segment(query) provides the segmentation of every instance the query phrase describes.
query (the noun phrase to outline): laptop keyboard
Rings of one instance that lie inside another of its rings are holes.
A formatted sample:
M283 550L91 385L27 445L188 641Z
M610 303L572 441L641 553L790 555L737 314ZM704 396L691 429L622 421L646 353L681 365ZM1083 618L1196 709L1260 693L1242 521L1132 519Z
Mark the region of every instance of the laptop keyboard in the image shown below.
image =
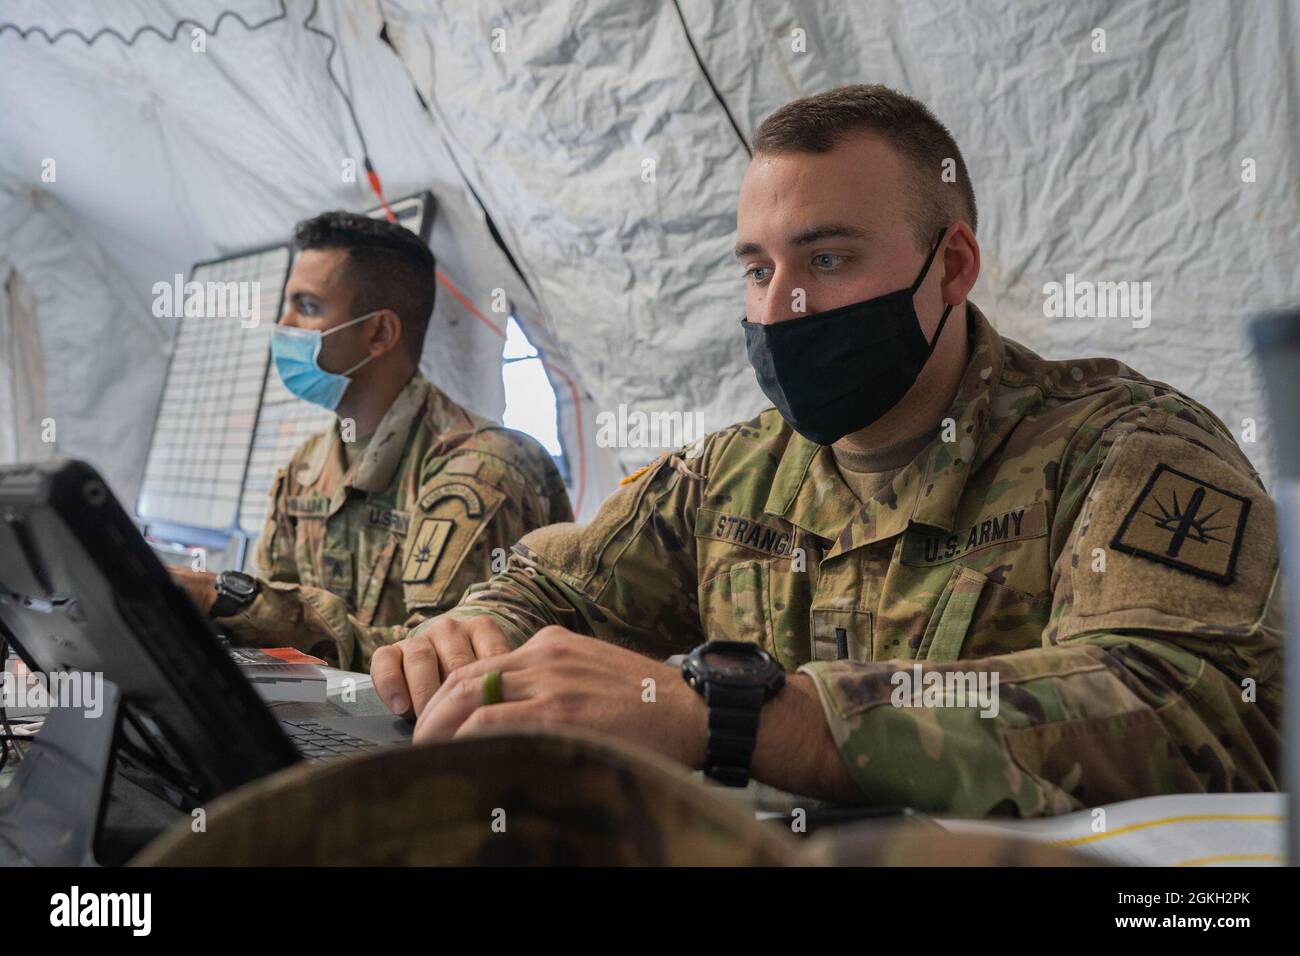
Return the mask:
M379 744L356 737L334 728L327 727L315 721L303 719L296 720L282 719L281 725L301 754L309 761L327 761L357 754L364 751L379 748Z

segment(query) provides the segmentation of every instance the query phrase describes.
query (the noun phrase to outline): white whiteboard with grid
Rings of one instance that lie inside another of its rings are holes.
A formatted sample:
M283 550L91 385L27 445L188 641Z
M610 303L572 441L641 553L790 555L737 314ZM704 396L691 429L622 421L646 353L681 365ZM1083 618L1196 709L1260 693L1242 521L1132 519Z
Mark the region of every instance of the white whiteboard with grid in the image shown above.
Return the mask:
M287 245L194 266L190 282L258 283L247 288L252 317L210 313L181 317L148 455L137 510L141 518L215 530L234 529L269 362L271 329L277 319L291 256Z

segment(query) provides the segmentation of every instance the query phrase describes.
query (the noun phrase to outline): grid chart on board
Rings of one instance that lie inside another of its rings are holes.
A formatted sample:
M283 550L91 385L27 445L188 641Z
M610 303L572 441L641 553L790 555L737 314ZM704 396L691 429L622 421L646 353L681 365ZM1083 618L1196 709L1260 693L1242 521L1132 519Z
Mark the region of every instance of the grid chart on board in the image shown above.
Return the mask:
M218 315L208 306L203 315L181 317L145 470L138 510L141 517L219 531L234 528L269 361L270 331L275 322L290 260L289 247L284 246L194 267L190 279L196 283L257 282L244 293L257 321L248 322L235 315Z

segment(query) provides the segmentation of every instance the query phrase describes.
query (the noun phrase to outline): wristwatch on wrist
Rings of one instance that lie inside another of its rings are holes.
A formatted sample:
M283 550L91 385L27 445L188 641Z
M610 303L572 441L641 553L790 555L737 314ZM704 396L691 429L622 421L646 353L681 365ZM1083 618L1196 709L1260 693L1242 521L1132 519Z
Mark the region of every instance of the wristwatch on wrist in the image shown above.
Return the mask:
M786 681L782 666L755 643L713 640L699 646L684 658L681 665L683 675L688 684L704 697L708 711L708 736L704 773L711 779L727 786L746 787L763 705L780 691Z
M259 590L259 583L255 577L236 571L225 571L217 575L214 586L217 592L217 596L209 612L210 617L225 617L233 615L247 608L254 600Z

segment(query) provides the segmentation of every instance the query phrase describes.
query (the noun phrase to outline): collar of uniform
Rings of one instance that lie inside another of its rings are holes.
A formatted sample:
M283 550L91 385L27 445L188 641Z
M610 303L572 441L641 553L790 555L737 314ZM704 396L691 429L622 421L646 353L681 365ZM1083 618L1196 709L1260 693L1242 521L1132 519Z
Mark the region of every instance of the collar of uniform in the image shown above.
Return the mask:
M971 340L971 353L953 405L944 417L955 420L956 442L944 442L942 429L913 464L925 478L910 517L913 523L951 532L960 500L969 476L978 470L1004 436L989 429L992 402L1005 366L1006 352L1003 340L980 310L968 301L967 314Z
M873 500L860 504L837 470L832 448L819 446L793 431L773 480L765 508L766 512L784 517L797 526L835 544L827 556L900 534L912 522L951 531L956 511L967 476L992 451L984 439L991 398L1006 357L1001 338L974 304L966 303L972 350L952 407L944 417L954 419L958 440L951 444L943 442L943 429Z
M346 486L354 486L366 491L380 491L387 487L399 462L405 439L433 387L417 373L399 394L382 419L362 459L358 462L354 479L341 483ZM315 485L331 461L337 474L348 474L349 468L344 452L337 419L309 455L300 463L296 480L303 486ZM380 437L389 436L389 441L380 446ZM390 438L396 433L402 439L395 443ZM395 450L389 447L394 444L399 445Z
M411 432L435 388L417 372L394 400L377 427L350 481L345 483L362 491L373 493L382 492L388 488L401 462Z
M830 448L820 446L791 429L790 436L772 481L765 507L767 513L783 517L797 526L823 539L834 539L856 511L857 501L839 473Z
M310 454L297 465L296 480L300 486L309 487L317 483L328 464L332 461L338 473L343 474L347 469L346 459L343 454L338 429L337 418L326 433L324 432Z

